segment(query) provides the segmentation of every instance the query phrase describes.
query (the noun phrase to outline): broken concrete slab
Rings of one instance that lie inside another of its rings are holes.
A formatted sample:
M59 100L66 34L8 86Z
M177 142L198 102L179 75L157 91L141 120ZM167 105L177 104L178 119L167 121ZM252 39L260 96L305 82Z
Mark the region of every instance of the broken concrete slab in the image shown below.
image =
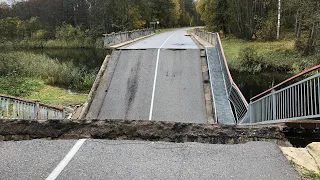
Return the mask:
M310 144L306 147L306 148L311 156L313 157L317 165L319 170L320 170L320 142L315 142Z
M311 156L306 148L302 148L286 147L280 147L284 154L287 158L289 161L293 161L294 163L307 169L308 170L316 172L319 172L319 169L317 164L313 157Z

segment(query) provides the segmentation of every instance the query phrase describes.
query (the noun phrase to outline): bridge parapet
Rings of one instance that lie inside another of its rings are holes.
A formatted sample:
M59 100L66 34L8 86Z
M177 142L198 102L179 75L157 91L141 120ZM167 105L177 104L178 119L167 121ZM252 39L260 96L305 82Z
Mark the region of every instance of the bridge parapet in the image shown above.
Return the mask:
M64 117L64 109L62 108L58 108L56 107L43 104L38 101L35 101L25 100L21 98L0 94L0 117L3 119L15 119L36 120L58 119L63 119Z
M233 107L234 111L234 115L237 122L240 122L248 118L248 104L245 98L240 90L234 81L229 70L229 69L223 49L219 34L206 31L202 29L197 28L195 34L204 40L210 43L214 46L217 51L218 55L218 59L221 66L221 70L223 75L223 79L225 84L226 92L227 96ZM220 117L216 117L217 120Z
M136 39L140 37L146 36L152 34L152 29L148 28L149 29L144 29L129 31L114 33L114 32L110 34L103 34L104 38L104 45L105 47L109 47L113 45L119 44L124 42Z

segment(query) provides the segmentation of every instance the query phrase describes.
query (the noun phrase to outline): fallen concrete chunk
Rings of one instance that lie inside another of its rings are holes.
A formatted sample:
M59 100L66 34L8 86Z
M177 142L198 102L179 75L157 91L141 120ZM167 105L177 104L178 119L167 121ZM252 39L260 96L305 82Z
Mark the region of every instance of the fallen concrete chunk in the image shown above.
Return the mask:
M319 171L320 169L320 142L315 142L310 144L306 147L306 148L311 156L312 156L317 164Z
M320 171L316 162L315 159L314 159L306 148L302 148L284 147L280 147L283 152L289 161L293 161L296 164L305 168L310 171L318 172Z

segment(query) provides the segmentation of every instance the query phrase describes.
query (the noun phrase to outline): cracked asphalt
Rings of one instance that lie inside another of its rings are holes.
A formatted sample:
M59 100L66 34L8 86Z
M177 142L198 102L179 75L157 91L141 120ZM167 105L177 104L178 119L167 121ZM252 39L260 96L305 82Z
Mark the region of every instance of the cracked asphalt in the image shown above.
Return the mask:
M143 120L168 121L190 123L207 123L205 104L205 97L203 87L203 82L200 55L200 49L187 34L187 29L179 29L172 31L163 33L140 41L125 47L121 49L120 55L112 60L117 61L111 81L110 86L97 91L98 96L103 98L95 100L90 107L93 119L112 119ZM102 81L99 86L103 86L107 82ZM100 113L97 114L92 113L93 111Z
M252 142L244 144L232 145L226 145L191 143L186 143L182 144L158 142L126 141L92 140L86 140L79 150L59 175L57 178L62 180L71 179L83 180L92 179L164 179L168 180L183 179L212 179L227 180L231 179L266 180L290 180L299 179L298 175L283 155L277 145L265 142ZM63 140L50 141L40 140L31 140L33 141L9 142L0 142L0 169L1 179L5 180L9 179L20 180L33 179L31 180L45 179L66 155L75 143L75 141Z

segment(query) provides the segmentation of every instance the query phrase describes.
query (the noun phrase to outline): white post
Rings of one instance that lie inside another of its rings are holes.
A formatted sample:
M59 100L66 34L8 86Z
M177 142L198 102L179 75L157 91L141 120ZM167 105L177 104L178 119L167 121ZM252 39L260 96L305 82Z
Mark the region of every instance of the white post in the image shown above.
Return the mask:
M40 104L39 106L40 101L35 101L34 113L33 117L34 116L33 120L36 120L41 119L41 113L39 113L40 109ZM40 118L39 116L40 114Z

